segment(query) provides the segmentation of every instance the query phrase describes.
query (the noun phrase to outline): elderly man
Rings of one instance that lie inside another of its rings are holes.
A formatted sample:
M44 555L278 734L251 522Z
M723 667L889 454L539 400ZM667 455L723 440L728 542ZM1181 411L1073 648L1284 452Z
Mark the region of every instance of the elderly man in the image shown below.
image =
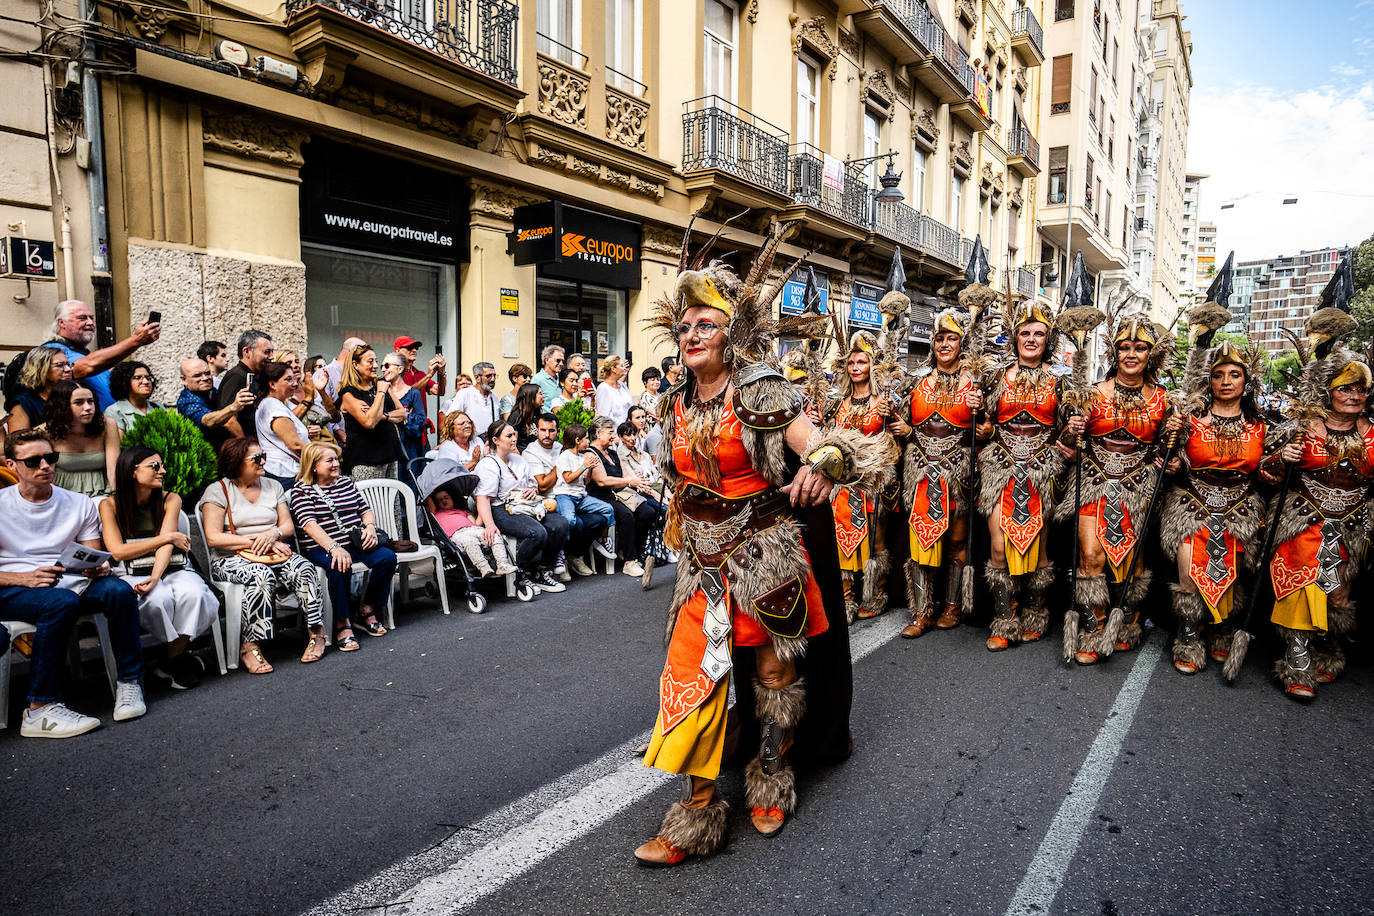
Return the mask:
M565 360L565 352L564 348L555 344L551 344L544 347L541 353L542 369L533 376L532 382L540 387L544 394L546 405L552 405L553 401L560 396L560 388L558 377Z
M0 526L0 619L23 621L34 625L29 704L21 722L22 737L68 738L98 728L100 720L71 711L60 700L61 671L75 621L83 614L105 614L118 668L114 720L134 719L146 713L141 684L143 670L138 599L133 587L111 573L107 563L78 575L67 573L57 562L73 543L99 550L102 544L99 518L94 503L85 496L52 485L58 455L45 432L25 429L7 438L4 449L5 464L18 479L17 485L0 490L0 514L7 522ZM0 625L0 654L8 649L9 633Z
M500 418L499 401L492 392L496 383L497 375L493 363L483 361L473 365L473 386L459 391L444 407L444 413L451 413L457 410L463 411L472 419L477 436L485 437L490 424Z
M239 407L238 393L246 388L251 392L252 386L248 386L248 375L260 373L273 358L275 351L271 337L266 332L250 329L240 335L237 348L239 362L223 376L217 395L216 406L221 409L232 406L236 406L238 422L245 437L257 438L255 418L256 397L246 406Z
M84 380L96 395L98 412L115 403L108 384L109 369L117 363L129 358L140 348L158 340L160 333L160 323L145 322L139 325L130 336L112 346L91 352L89 347L96 334L95 316L89 305L77 300L65 300L57 306L51 331L51 340L49 344L65 352L72 365L73 377Z
M232 403L223 408L216 408L212 368L204 359L192 358L183 361L180 366L180 376L183 388L176 401L176 410L194 423L216 451L229 439L242 436L243 432L236 417L237 412L253 404L255 396L246 389L240 390Z
M217 392L222 378L229 366L229 352L226 344L216 340L206 340L197 348L196 357L206 362L212 373L212 390Z

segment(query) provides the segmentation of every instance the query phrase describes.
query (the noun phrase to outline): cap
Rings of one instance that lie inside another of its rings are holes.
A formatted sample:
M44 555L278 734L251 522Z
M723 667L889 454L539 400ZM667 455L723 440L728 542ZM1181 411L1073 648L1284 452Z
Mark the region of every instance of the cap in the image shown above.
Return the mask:
M403 335L396 338L393 345L393 350L399 350L403 348L419 348L423 346L422 342L408 336Z

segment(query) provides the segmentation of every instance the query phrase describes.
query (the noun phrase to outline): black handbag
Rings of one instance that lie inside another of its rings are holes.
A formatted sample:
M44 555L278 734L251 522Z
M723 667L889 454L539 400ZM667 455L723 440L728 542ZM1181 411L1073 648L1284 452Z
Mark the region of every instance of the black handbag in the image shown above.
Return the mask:
M314 489L322 503L326 506L339 529L343 531L346 545L361 552L370 549L363 546L363 539L366 526L362 523L352 526L345 526L337 512L321 487L315 485ZM375 527L376 543L375 548L391 545L392 540L389 534L381 527Z

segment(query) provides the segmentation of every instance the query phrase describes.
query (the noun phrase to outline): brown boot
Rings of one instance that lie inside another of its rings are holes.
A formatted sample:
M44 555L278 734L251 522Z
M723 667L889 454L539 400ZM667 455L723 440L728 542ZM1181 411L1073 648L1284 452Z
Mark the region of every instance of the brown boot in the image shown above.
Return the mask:
M664 818L658 834L637 848L634 853L637 863L649 867L668 867L679 864L691 855L704 856L713 853L724 844L728 806L724 799L716 796L715 781L684 775L683 798L672 805Z
M938 629L950 629L958 627L962 621L963 599L963 586L964 566L957 563L951 563L947 565L947 578L945 592L945 602L942 610L935 624Z
M933 571L912 561L906 563L906 574L910 605L912 609L912 621L900 631L901 638L914 639L924 635L934 623L934 613L932 589ZM921 588L917 589L917 580L918 576L923 584Z

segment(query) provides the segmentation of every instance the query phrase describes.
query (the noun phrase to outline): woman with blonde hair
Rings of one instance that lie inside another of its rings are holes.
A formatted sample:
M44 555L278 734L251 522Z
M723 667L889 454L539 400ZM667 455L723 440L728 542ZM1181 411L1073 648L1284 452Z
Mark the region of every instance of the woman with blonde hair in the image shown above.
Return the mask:
M10 409L7 426L10 433L33 427L43 422L47 401L54 385L59 382L72 379L72 368L69 359L64 352L53 347L39 346L27 352L18 380L20 388L12 402L6 406Z
M404 375L406 360L400 353L391 352L382 359L383 366L392 377L388 393L394 402L407 411L405 420L397 428L404 458L408 462L420 455L426 422L422 391L405 382Z
M381 367L372 346L364 344L352 350L347 363L343 367L340 382L340 406L344 415L346 444L342 453L344 469L356 479L393 478L397 477L397 463L403 453L396 432L391 428L405 422L408 411L396 403L389 391L392 380L399 373L395 366Z
M611 419L613 429L626 420L633 400L624 381L627 371L620 356L612 356L600 361L599 376L601 383L596 390L597 414Z
M474 426L470 416L465 412L460 410L447 413L440 427L440 443L437 450L437 458L454 460L471 472L485 453L482 444L474 438Z

